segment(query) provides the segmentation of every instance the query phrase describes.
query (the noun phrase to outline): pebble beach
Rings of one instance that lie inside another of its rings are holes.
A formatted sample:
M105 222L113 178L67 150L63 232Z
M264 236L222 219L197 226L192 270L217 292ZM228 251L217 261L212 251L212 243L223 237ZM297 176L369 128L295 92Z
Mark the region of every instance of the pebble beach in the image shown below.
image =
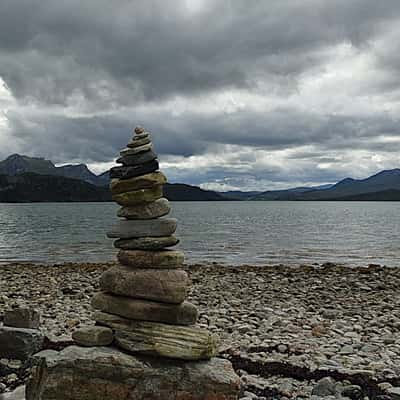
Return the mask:
M230 358L243 383L242 399L319 399L319 394L332 391L332 398L392 399L400 385L400 296L399 292L400 278L396 269L375 265L353 268L332 264L290 267L285 265L265 266L230 266L212 263L206 264L185 265L193 284L189 299L200 311L199 324L220 336L219 357ZM53 346L62 346L71 342L72 331L93 323L90 301L94 293L99 290L98 283L100 275L113 264L71 264L53 265L23 264L8 264L0 266L0 317L6 308L19 305L34 307L41 312L41 329ZM15 360L0 359L0 391L7 391L23 383L26 372L21 372L23 366Z

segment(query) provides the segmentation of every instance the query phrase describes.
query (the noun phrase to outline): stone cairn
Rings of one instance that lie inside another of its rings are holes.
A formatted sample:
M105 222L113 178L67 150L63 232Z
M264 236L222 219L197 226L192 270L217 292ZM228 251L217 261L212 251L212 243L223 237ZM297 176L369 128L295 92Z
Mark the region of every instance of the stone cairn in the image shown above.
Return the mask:
M143 128L137 127L133 138L120 153L121 157L116 161L123 165L112 168L110 172L112 197L121 207L118 212L120 219L107 236L116 239L115 247L119 249L118 258L119 264L104 272L100 279L100 292L93 297L92 303L96 325L74 331L73 338L78 345L70 346L59 352L50 350L42 351L35 356L36 364L30 381L27 386L27 400L83 399L90 400L122 399L145 400L238 400L240 388L240 380L233 370L229 361L214 357L217 352L216 338L207 330L196 326L198 311L194 305L186 301L190 287L190 279L183 267L184 257L183 252L169 249L179 242L174 235L177 225L176 219L166 217L170 211L169 201L162 197L166 177L160 170L150 136Z
M136 127L134 137L120 153L121 157L116 161L123 166L112 168L110 173L111 181L110 186L113 200L122 206L117 215L122 218L108 233L108 237L117 239L114 244L119 250L118 257L119 265L110 269L103 274L100 280L101 293L94 296L92 306L99 311L94 314L94 318L99 324L111 327L115 333L115 343L123 349L133 352L187 360L209 359L216 354L216 339L209 331L192 326L196 323L198 316L197 308L186 300L190 287L189 275L182 269L184 258L183 252L168 249L178 243L178 239L173 235L177 227L176 219L165 217L170 211L169 201L163 197L163 185L167 180L164 174L160 171L156 153L154 151L150 136L143 128Z

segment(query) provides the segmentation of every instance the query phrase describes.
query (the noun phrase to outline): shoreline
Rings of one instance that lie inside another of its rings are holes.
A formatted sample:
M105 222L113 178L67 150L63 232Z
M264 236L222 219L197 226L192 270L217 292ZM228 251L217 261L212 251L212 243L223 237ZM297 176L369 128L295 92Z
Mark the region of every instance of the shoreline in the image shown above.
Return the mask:
M400 386L400 318L397 314L400 307L400 278L396 268L373 265L366 267L350 267L327 263L321 266L263 266L245 265L232 267L215 263L185 265L194 284L189 299L200 309L199 323L220 336L220 355L232 360L248 391L259 394L275 393L280 398L309 398L318 377L331 376L355 383L363 379L366 391L382 391L391 386ZM41 330L53 341L68 341L75 327L92 324L90 299L98 287L98 279L101 273L115 263L75 263L53 264L12 263L0 265L0 316L6 307L17 305L29 305L40 310L42 317ZM0 382L8 386L6 377L0 377Z

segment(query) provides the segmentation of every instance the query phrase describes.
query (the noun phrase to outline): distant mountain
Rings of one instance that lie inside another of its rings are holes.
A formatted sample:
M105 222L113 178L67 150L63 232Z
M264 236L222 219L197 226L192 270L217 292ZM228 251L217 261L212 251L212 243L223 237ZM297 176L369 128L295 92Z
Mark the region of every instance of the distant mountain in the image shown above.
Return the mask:
M280 191L270 191L264 192L251 198L251 200L358 200L377 199L382 200L391 199L396 199L396 191L400 190L400 169L382 171L368 178L359 180L350 178L346 178L333 185L327 187L309 188L298 188Z
M169 184L167 183L164 187L164 196L168 199L172 201L225 201L230 199L218 193L211 191L204 190L198 187L184 184Z
M91 184L84 181L60 176L29 173L23 173L11 176L0 175L0 202L16 202L20 203L27 202L82 202L80 201L90 202L111 201L111 195L107 187L99 187Z
M85 164L71 165L65 165L57 168L51 161L43 158L31 157L17 154L13 154L3 161L0 162L0 174L13 176L25 173L32 173L46 175L54 175L67 177L75 179L79 179L97 186L104 186L108 185L108 176L106 180L103 175L97 176L89 170Z

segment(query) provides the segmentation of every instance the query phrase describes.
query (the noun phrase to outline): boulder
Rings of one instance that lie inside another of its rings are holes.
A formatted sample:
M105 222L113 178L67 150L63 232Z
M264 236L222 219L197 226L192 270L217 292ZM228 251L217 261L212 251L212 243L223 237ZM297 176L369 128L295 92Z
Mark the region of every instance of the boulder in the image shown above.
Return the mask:
M165 248L173 246L179 243L179 239L174 236L168 236L164 237L147 237L132 239L119 239L114 242L114 246L121 249L126 250L161 250Z
M110 238L128 239L142 237L158 237L169 236L173 234L177 227L177 220L173 218L159 218L161 219L143 220L119 220L106 235Z
M38 329L40 325L40 314L37 310L30 308L25 308L22 307L13 309L6 310L4 314L4 318L3 322L5 326L20 328L33 329Z
M114 338L113 332L110 328L99 326L90 326L86 327L83 327L73 332L72 337L75 342L79 345L84 346L105 346L109 345L113 342Z
M113 195L112 199L120 205L125 206L130 206L142 203L151 202L162 198L163 194L163 190L161 184L148 189L141 189L122 193Z
M42 350L44 341L44 335L38 330L32 329L5 327L0 327L0 358L9 358L13 359L26 360L38 351Z
M127 179L138 176L150 173L155 171L159 169L159 164L157 160L152 161L144 164L134 166L126 167L114 167L110 169L110 179Z
M115 330L116 345L130 352L186 360L194 360L209 359L217 354L217 342L216 337L206 330L196 327L189 327L169 325L155 322L135 321L130 320L113 315L100 312L96 312L93 317L99 324L107 326Z
M111 268L103 273L100 279L100 286L102 291L128 297L145 299L168 303L179 304L185 300L188 294L190 287L190 280L187 274L184 270L178 270L138 269L134 269L127 267L117 266Z
M152 143L148 143L143 145L134 147L132 148L128 147L120 151L120 154L122 157L127 156L135 155L141 153L151 150L153 150L153 148Z
M127 192L134 191L139 189L152 188L152 187L165 184L167 180L166 176L161 172L160 171L147 174L141 176L123 180L119 179L115 179L111 180L110 185L110 189L113 195Z
M156 159L157 155L154 151L150 150L145 152L133 155L125 156L121 157L116 160L117 163L121 163L125 166L134 166L144 164L152 161Z
M123 265L138 268L150 268L163 269L178 268L182 267L184 260L184 253L180 251L174 250L146 251L144 250L120 250L117 255L118 261Z
M128 207L122 207L118 212L118 217L134 220L139 219L153 219L161 217L167 215L170 211L170 207L169 202L166 198L162 198L150 203L143 203Z
M197 322L198 314L197 308L192 304L186 301L180 304L169 304L146 300L136 299L128 297L111 295L103 292L95 294L92 300L92 306L96 309L104 312L121 316L129 319L138 320L160 322L178 325L192 325Z
M188 362L174 360L149 358L128 355L121 352L116 349L103 347L86 348L71 346L59 352L48 350L37 354L34 360L35 366L32 371L31 377L27 384L26 395L26 400L115 400L119 399L156 400L238 400L240 391L240 380L233 370L229 361L215 358L208 361Z

